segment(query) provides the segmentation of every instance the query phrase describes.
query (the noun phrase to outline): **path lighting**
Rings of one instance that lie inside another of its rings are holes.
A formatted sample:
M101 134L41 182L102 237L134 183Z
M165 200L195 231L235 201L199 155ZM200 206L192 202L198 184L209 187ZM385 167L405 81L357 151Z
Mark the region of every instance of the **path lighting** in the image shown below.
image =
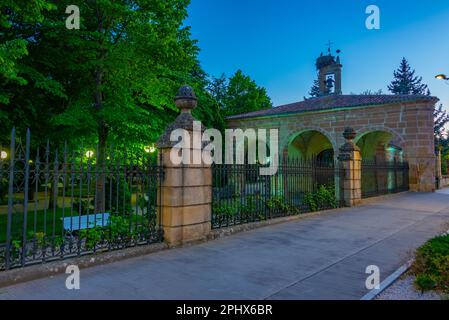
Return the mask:
M150 146L145 146L144 149L145 152L148 153L154 153L156 150L156 146L155 148L154 144Z
M0 156L1 159L3 160L7 159L8 155L6 151L1 151Z
M92 158L94 154L94 152L90 150L89 149L86 153L86 157L88 158Z
M437 79L444 80L448 81L446 80L449 80L449 78L444 74L439 74L434 77Z

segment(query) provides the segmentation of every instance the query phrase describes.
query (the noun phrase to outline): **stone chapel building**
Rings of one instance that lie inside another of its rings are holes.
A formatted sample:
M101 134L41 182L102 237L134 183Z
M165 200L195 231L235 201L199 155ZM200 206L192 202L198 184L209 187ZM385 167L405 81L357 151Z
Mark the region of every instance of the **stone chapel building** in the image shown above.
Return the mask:
M343 132L346 127L352 127L358 134L354 140L361 150L362 160L391 161L409 161L409 186L411 191L431 192L435 190L435 153L433 129L434 125L433 113L437 98L423 95L343 95L341 76L342 66L338 52L336 57L330 53L326 55L321 55L315 63L319 74L320 96L302 101L254 112L232 116L227 119L229 128L274 128L279 130L279 145L281 157L309 158L313 156L325 160L338 159L339 147L344 144Z

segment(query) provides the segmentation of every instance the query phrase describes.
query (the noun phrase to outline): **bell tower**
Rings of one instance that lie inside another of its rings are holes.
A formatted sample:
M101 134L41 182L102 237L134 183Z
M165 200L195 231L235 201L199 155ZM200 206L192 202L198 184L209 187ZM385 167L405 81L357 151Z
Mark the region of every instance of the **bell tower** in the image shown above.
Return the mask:
M336 50L337 56L336 57L331 54L331 42L329 42L328 47L328 54L324 56L322 52L320 56L316 61L316 67L318 71L320 94L320 96L331 95L333 94L338 95L342 94L341 79L341 73L342 65L340 62L340 58L338 55L340 52L340 50Z

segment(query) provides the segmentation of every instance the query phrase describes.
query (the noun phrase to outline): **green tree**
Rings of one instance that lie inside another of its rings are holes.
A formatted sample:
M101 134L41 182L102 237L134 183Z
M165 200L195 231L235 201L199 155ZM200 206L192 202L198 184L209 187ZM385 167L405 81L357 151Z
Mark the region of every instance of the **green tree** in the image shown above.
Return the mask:
M402 60L398 69L394 71L394 78L388 88L391 93L396 94L411 95L409 94L426 95L424 94L430 95L427 85L422 83L422 77L415 76L415 70L412 70L406 58L402 58Z
M19 74L24 70L20 70L18 61L24 56L28 54L26 35L19 36L17 33L11 32L13 29L17 29L24 25L33 25L42 22L43 18L43 12L55 8L45 0L4 0L0 2L0 70L1 80L0 84L2 88L9 83L13 83L16 85L23 85L27 81ZM0 93L0 103L5 104L9 104L9 96L2 90Z
M56 8L51 2L46 0L4 0L0 2L0 113L0 123L2 123L2 132L8 132L13 123L19 126L18 131L21 132L20 125L26 123L25 119L31 115L36 114L37 109L29 110L27 108L20 110L14 102L14 98L23 95L24 87L39 87L42 92L46 90L50 87L55 87L56 83L50 78L46 77L32 67L23 65L22 60L29 55L29 49L30 43L35 41L38 32L36 26L40 25L44 20L44 15ZM0 143L5 143L7 138L7 134L0 137Z
M193 114L196 119L200 120L205 127L210 128L214 128L224 132L225 123L221 108L218 102L209 90L210 82L206 73L201 68L199 62L197 62L196 67L192 69L190 80L185 81L192 86L195 91L198 101L197 107L193 110Z
M24 70L24 86L20 89L13 85L5 86L11 97L9 105L13 115L11 122L31 126L36 133L40 123L48 127L42 130L57 139L61 137L98 144L99 152L95 160L102 166L107 142L112 142L116 145L125 145L129 148L155 141L167 123L175 117L178 111L173 102L173 97L181 84L199 79L194 72L198 66L197 55L199 49L191 38L189 28L182 25L187 13L188 0L89 0L78 3L81 16L80 30L70 30L65 27L65 21L68 16L65 12L66 7L73 3L69 0L48 1L55 10L49 11L36 23L13 24L8 33L9 37L16 38L21 34L27 43L28 55L17 59L19 70ZM104 209L104 179L100 179L97 191L99 197L98 212ZM26 1L21 1L18 12L28 6Z
M248 76L243 74L242 70L238 70L229 80L229 83L227 87L226 97L224 100L225 109L224 110L226 116L237 114L251 112L269 108L271 108L272 104L271 100L267 94L266 89L257 85L255 81Z
M208 85L208 90L214 98L220 107L221 109L225 109L225 101L227 92L228 82L228 81L224 73L219 77L217 79L216 77L212 77Z

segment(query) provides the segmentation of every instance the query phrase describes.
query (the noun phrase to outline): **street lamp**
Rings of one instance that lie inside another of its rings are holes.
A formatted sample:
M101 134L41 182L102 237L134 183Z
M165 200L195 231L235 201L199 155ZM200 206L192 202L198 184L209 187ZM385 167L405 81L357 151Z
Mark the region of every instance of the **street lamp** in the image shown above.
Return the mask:
M445 81L449 80L449 78L444 74L439 74L435 76L435 78L441 80L445 80Z
M0 159L3 160L7 159L8 155L6 151L1 151L0 155Z
M94 152L90 150L89 149L86 153L86 157L88 158L92 158L94 154Z

